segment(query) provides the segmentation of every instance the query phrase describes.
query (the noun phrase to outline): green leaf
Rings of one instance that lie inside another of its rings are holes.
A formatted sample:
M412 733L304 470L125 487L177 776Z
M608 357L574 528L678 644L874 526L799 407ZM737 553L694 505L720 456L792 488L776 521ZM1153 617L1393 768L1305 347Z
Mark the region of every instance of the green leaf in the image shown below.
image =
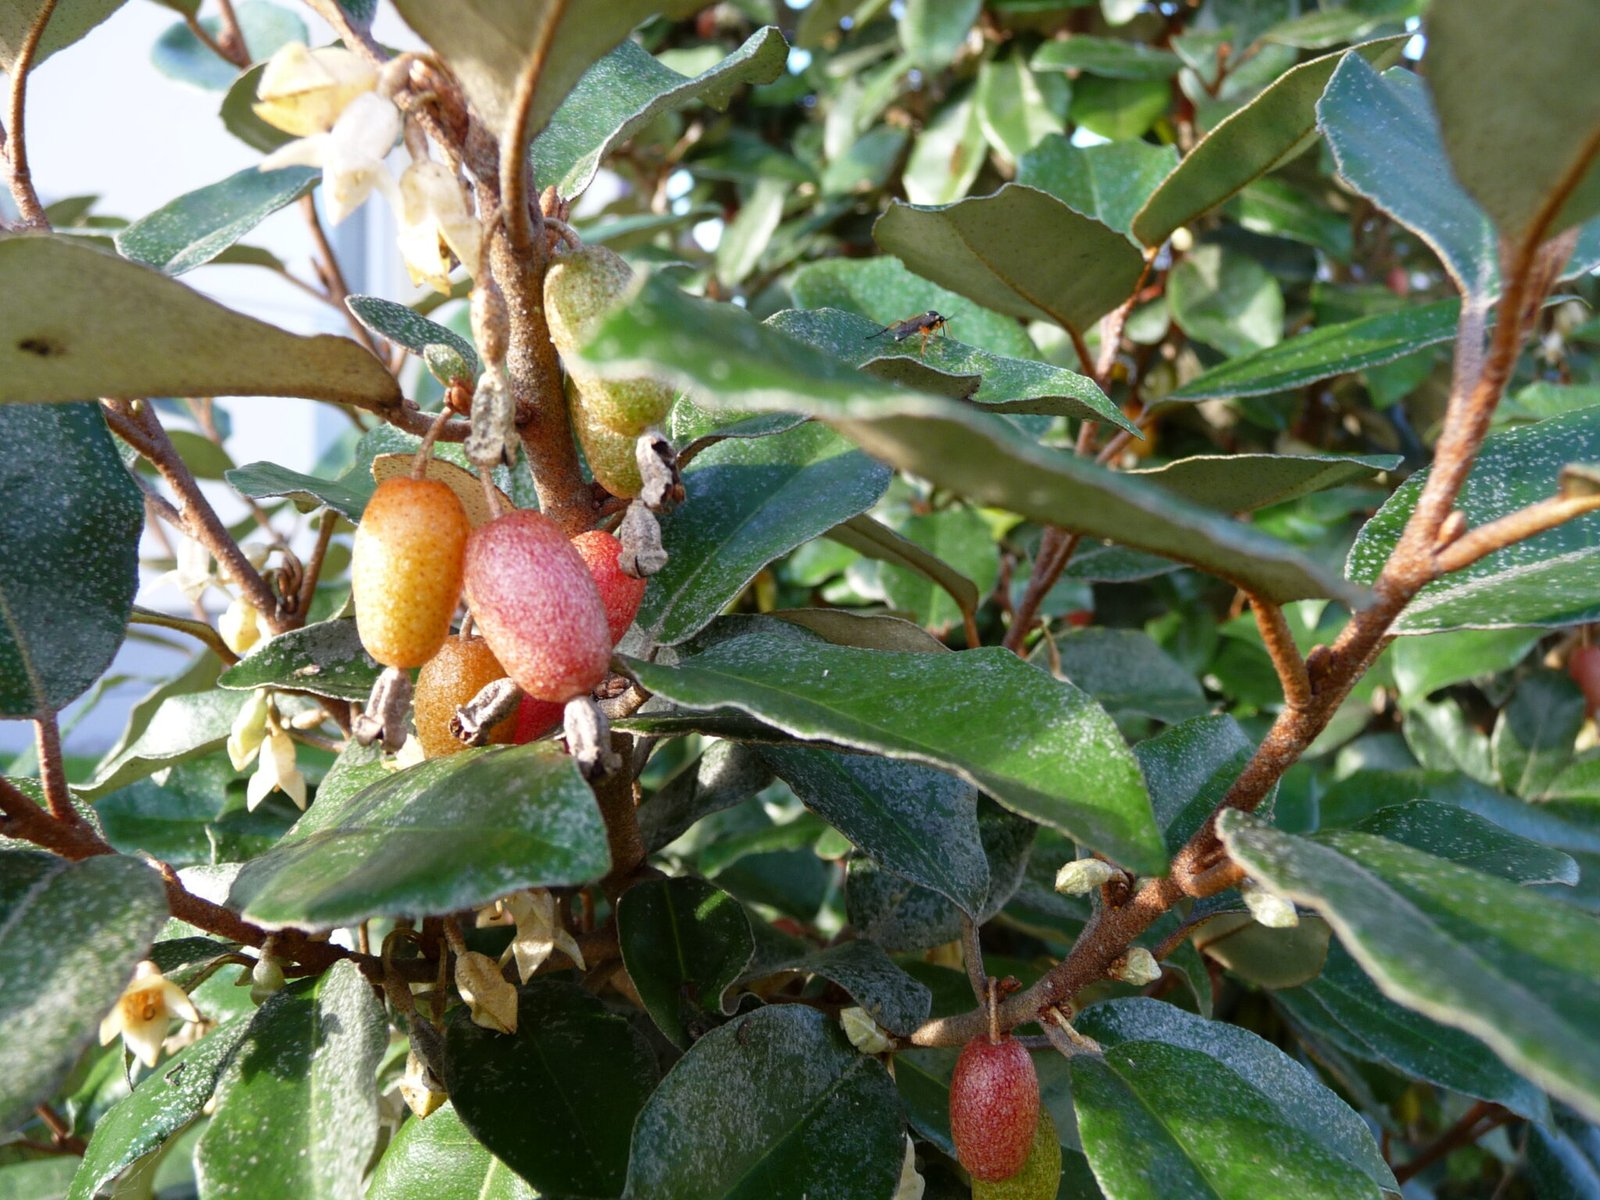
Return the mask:
M346 298L346 305L362 324L374 333L408 349L420 357L429 345L442 344L454 350L466 362L473 378L482 372L482 365L472 344L454 331L422 316L410 307L375 296L353 295Z
M1344 455L1287 455L1242 453L1231 455L1203 455L1175 460L1162 466L1128 472L1162 487L1185 500L1226 512L1244 512L1297 499L1320 491L1369 480L1400 465L1402 458L1397 455L1350 456Z
M1054 110L1022 54L1014 53L984 61L979 68L976 94L978 119L992 147L1011 162L1017 162L1045 138L1062 135L1065 125L1065 113Z
M1546 883L1576 884L1578 867L1569 854L1509 831L1482 816L1446 803L1422 799L1382 807L1354 824L1354 830L1375 835L1501 878L1521 884Z
M1437 254L1463 294L1486 295L1498 277L1496 237L1487 216L1456 179L1444 151L1426 85L1416 73L1398 67L1380 75L1359 56L1349 55L1339 64L1317 106L1318 118L1343 179L1416 234Z
M395 1135L373 1173L367 1200L539 1200L538 1192L480 1144L463 1123L449 1101L426 1119L416 1118L406 1121Z
M0 1128L14 1129L35 1105L48 1099L85 1047L94 1039L101 1019L110 1012L169 915L160 876L146 864L119 856L99 856L72 863L41 851L0 849L0 969L7 986L0 990L0 1019L13 1034L0 1040Z
M375 486L369 470L359 464L337 480L328 480L290 470L270 462L255 462L225 472L225 479L243 496L255 499L288 498L304 513L325 505L353 523L357 523Z
M122 462L96 404L0 407L0 443L12 448L0 468L0 644L0 718L28 718L58 711L90 687L109 667L123 640L138 582L138 543L144 527L144 498Z
M294 140L292 135L269 124L255 114L253 107L257 100L260 80L266 65L263 61L239 74L228 88L220 109L219 115L225 128L248 146L263 153L269 153Z
M714 257L718 280L730 286L742 283L757 267L783 217L784 207L792 192L792 185L787 181L773 177L758 178L732 220L726 223Z
M1513 795L1538 800L1573 757L1575 743L1587 715L1586 698L1580 689L1565 673L1543 670L1522 677L1509 702L1498 713L1491 741L1493 764L1502 786Z
M859 755L841 755L813 747L763 747L761 757L803 802L881 866L945 896L973 918L980 917L990 886L987 862L982 853L976 816L977 795L969 785L943 772L919 764Z
M93 1200L97 1193L146 1155L156 1150L199 1117L218 1080L247 1031L249 1018L232 1018L142 1079L132 1093L109 1109L97 1123L66 1200Z
M987 159L987 147L973 87L965 87L957 90L941 105L917 135L902 174L902 183L908 199L915 204L948 204L965 195Z
M1594 573L1600 562L1600 516L1588 514L1496 552L1423 588L1394 624L1392 632L1404 634L1458 629L1578 625L1600 617L1600 597L1594 586ZM1600 458L1600 409L1586 409L1535 424L1500 431L1487 437L1455 506L1466 515L1468 527L1476 527L1558 493L1561 466ZM1391 552L1430 472L1426 469L1411 476L1361 529L1346 565L1348 577L1359 582L1373 581Z
M1047 320L1080 333L1129 297L1144 265L1139 252L1116 230L1074 210L1046 192L1008 183L993 194L932 208L895 202L874 224L874 238L885 252L900 257L911 270L990 309L1027 320Z
M1065 136L1049 136L1040 141L1020 161L1015 182L1050 193L1079 212L1096 219L1125 235L1130 234L1133 217L1178 161L1176 148L1132 140L1085 147L1076 146Z
M365 701L382 670L363 650L353 618L316 623L274 637L252 649L249 655L219 676L218 687L246 691L265 686L304 691L320 696L353 701Z
M1218 827L1232 857L1269 888L1323 913L1354 958L1392 1000L1482 1039L1511 1067L1591 1117L1600 1114L1600 1050L1592 1036L1592 981L1600 972L1600 924L1583 911L1528 892L1516 885L1373 835L1341 830L1305 839L1273 830L1232 809L1223 813Z
M287 989L274 994L257 1013L218 1086L215 1109L195 1151L195 1178L203 1196L244 1200L265 1195L291 1195L312 1200L360 1200L362 1179L379 1137L379 1114L375 1073L388 1038L383 1006L355 963L345 959L332 966L312 990Z
M809 630L831 643L865 649L934 653L948 652L949 648L921 628L901 618L881 613L862 613L844 609L803 608L775 610L769 615ZM830 536L838 534L839 526Z
M1537 1195L1582 1197L1600 1191L1600 1140L1594 1126L1558 1109L1555 1118L1546 1124L1531 1126L1526 1147L1526 1177Z
M299 166L265 172L252 166L214 184L186 193L116 233L116 249L126 258L175 276L208 262L233 245L273 213L311 192L320 178L319 170Z
M627 1168L630 1130L658 1079L654 1055L641 1034L624 1018L608 1011L597 998L572 982L537 980L519 990L517 1033L497 1034L472 1023L467 1007L458 1005L446 1018L443 1079L462 1122L490 1152L543 1193L618 1196ZM530 1136L530 1117L537 1122L537 1136Z
M700 453L683 474L689 501L662 521L662 538L669 557L666 567L652 578L637 615L637 625L658 642L675 645L702 630L770 562L872 506L887 488L891 473L823 425L812 423L766 438L725 440Z
M181 22L168 27L152 47L151 60L158 70L177 81L208 90L223 91L235 81L239 69L199 39L186 23ZM284 45L293 42L306 42L309 36L304 22L293 12L264 0L246 0L235 7L235 14L250 61L263 62ZM214 38L222 32L223 24L219 17L200 18L200 25Z
M1178 228L1222 203L1250 183L1300 154L1316 136L1316 103L1343 55L1353 52L1378 65L1394 61L1407 39L1403 36L1375 40L1305 62L1284 73L1256 97L1215 126L1150 197L1133 221L1133 234L1147 246L1159 246Z
M892 961L882 947L871 941L851 940L799 957L776 962L761 962L744 977L749 980L785 973L819 976L839 986L882 1028L898 1036L907 1037L930 1016L932 993Z
M894 575L882 575L883 579L916 576L938 585L944 595L928 599L925 610L930 612L938 603L954 603L957 618L963 613L975 612L981 600L979 587L974 581L908 537L880 523L867 514L861 514L827 532L827 537L865 557L881 562L893 569ZM878 644L864 647L881 649L914 648ZM992 554L994 547L986 532L984 551ZM845 640L842 644L865 645L858 640ZM840 644L840 638L824 635L825 639ZM976 559L978 551L974 545L971 552ZM912 582L904 584L908 589L917 586ZM818 619L806 616L801 623ZM986 591L993 590L992 578Z
M900 531L908 540L933 554L950 569L959 572L977 598L985 597L994 591L999 575L999 554L988 525L980 514L965 505L910 517ZM910 612L919 625L944 629L961 621L962 611L956 600L927 575L900 565L887 562L878 577L890 606Z
M1198 1195L1241 1200L1268 1195L1341 1198L1399 1192L1365 1123L1310 1073L1263 1039L1239 1027L1204 1019L1158 1001L1141 998L1111 1001L1090 1007L1076 1017L1074 1026L1106 1047L1105 1057L1083 1054L1071 1058L1073 1092L1083 1149L1108 1200Z
M761 28L718 65L692 78L675 71L631 40L625 40L591 65L570 91L530 149L535 176L541 186L555 186L562 196L571 198L586 190L606 155L661 115L700 101L719 111L725 111L737 89L746 84L768 84L783 74L788 48L780 31L771 25Z
M52 11L32 57L31 68L36 69L53 54L79 41L121 7L125 0L79 0L75 3L57 4ZM12 77L17 59L32 27L44 11L46 0L3 0L0 4L0 70Z
M247 864L233 884L231 899L250 919L266 926L328 929L381 915L438 914L479 907L521 888L576 885L600 878L610 866L605 836L593 795L570 758L548 744L466 751L399 772L332 804L323 796L271 852Z
M1586 0L1551 0L1532 12L1521 12L1490 0L1466 0L1431 10L1425 24L1427 73L1438 110L1443 142L1455 174L1494 220L1502 236L1516 242L1545 239L1600 211L1600 85L1585 49L1600 40L1600 10Z
M1537 630L1467 630L1421 638L1408 638L1395 641L1388 653L1401 705L1428 698L1431 694L1451 685L1490 676L1520 663L1542 636Z
M294 396L380 408L400 404L399 386L378 359L349 339L324 335L303 338L227 309L160 273L63 238L33 235L0 240L0 325L10 331L0 347L0 403L175 396L255 395Z
M1212 244L1195 247L1173 270L1168 280L1167 295L1172 318L1192 337L1235 357L1277 345L1282 335L1284 300L1275 278L1253 258Z
M1196 678L1140 630L1088 628L1071 631L1057 641L1062 675L1095 698L1111 715L1139 715L1165 722L1180 722L1207 712L1210 704Z
M912 65L928 73L937 73L948 67L965 41L982 8L981 0L907 0L904 16L900 20L898 30L900 41Z
M282 836L291 823L276 806L264 806L253 812L247 811L243 790L229 787L235 775L230 762L220 756L171 770L164 786L143 778L100 798L94 809L99 813L107 841L123 853L150 854L175 866L241 861L265 851Z
M97 798L166 767L182 763L222 747L235 720L249 696L208 690L192 690L159 696L144 727L109 753L88 782L76 790L87 799ZM210 666L214 671L221 664L211 658ZM196 680L192 686L198 688L210 687Z
M1339 262L1349 262L1353 253L1353 238L1349 218L1328 208L1316 196L1274 177L1258 179L1238 193L1224 211L1236 218L1243 229L1270 237L1286 239L1315 247Z
M1035 70L1080 70L1088 74L1111 78L1135 80L1166 80L1177 74L1183 64L1176 54L1136 42L1113 38L1075 35L1068 38L1045 42L1034 54L1032 64Z
M627 890L618 906L617 929L624 965L650 1017L673 1044L685 1050L708 1023L725 1012L723 995L749 964L756 948L743 907L721 890L696 878L649 879Z
M734 742L714 741L697 760L638 805L638 820L645 847L654 853L676 839L702 817L730 808L757 794L772 782L773 774L756 747Z
M1241 758L1253 751L1253 745L1233 717L1220 714L1189 719L1135 745L1134 752L1148 786L1157 823L1165 832L1168 850L1174 852L1204 823L1232 780L1224 774L1236 770Z
M1332 595L1354 600L1359 596L1297 550L1255 530L1179 500L1159 488L1044 447L1010 425L960 403L891 390L756 323L737 306L696 301L653 279L633 302L609 315L583 353L586 362L621 376L647 370L665 372L699 391L701 401L741 409L805 410L824 417L876 457L984 505L1002 507L1026 517L1191 563L1274 601ZM704 343L717 346L715 355L701 352Z
M905 1150L894 1083L878 1061L855 1052L829 1017L810 1008L784 1004L760 1009L704 1036L672 1069L642 1109L633 1136L626 1195L634 1200L719 1200L750 1196L887 1196L892 1194Z
M1164 81L1083 76L1075 84L1069 115L1074 123L1101 137L1120 141L1140 138L1164 115L1171 102L1171 86Z
M1059 829L1139 872L1160 870L1164 857L1136 765L1107 715L1072 684L1056 681L997 647L946 655L863 651L754 634L721 643L673 668L628 659L628 667L649 690L691 707L738 709L796 736L922 762L952 770L1016 812ZM924 703L929 694L942 698L936 707Z

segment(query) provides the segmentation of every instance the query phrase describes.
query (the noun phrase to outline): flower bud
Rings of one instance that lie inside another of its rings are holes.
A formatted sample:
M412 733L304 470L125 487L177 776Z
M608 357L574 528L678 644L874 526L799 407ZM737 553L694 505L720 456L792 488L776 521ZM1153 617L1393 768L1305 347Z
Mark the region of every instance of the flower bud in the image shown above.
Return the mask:
M235 654L243 656L260 640L261 632L258 610L242 597L237 597L218 619L218 631L224 642Z
M469 1008L473 1022L482 1027L498 1033L514 1033L517 1027L518 1003L516 988L503 977L495 960L476 952L468 951L457 956L454 975L457 990Z
M1299 920L1298 914L1292 902L1263 888L1252 880L1245 880L1240 889L1244 902L1256 922L1267 928L1293 928L1298 926Z
M1161 967L1149 950L1142 947L1133 947L1123 956L1113 963L1109 973L1114 978L1134 986L1145 986L1161 978Z
M1096 858L1074 860L1066 864L1058 871L1054 885L1057 892L1066 895L1081 895L1093 892L1119 874L1118 869L1111 864Z
M853 1005L842 1010L840 1014L840 1024L846 1036L853 1046L864 1054L873 1055L888 1053L894 1049L894 1042L863 1008Z
M377 71L352 51L337 47L310 50L303 43L293 42L282 46L265 64L257 89L258 102L251 107L262 121L298 138L329 131L351 100L377 86Z

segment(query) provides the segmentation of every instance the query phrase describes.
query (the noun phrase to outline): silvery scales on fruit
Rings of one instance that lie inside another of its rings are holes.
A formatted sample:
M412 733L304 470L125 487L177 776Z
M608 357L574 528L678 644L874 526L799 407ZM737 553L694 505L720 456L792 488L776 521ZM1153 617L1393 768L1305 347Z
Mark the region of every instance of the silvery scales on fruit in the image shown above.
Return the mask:
M919 358L924 354L928 338L935 333L944 329L950 318L934 310L929 310L906 320L886 326L863 340L870 340L887 334L896 342L903 342L916 333L921 335L921 343L919 350Z

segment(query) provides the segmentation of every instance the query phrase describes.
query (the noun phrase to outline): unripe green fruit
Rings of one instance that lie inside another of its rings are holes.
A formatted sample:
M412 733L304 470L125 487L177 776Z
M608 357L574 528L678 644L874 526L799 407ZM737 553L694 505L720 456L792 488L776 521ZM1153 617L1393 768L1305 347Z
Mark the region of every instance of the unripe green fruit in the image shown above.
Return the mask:
M950 1085L950 1121L958 1160L975 1180L996 1181L1017 1174L1027 1160L1039 1120L1040 1105L1037 1075L1028 1051L1013 1038L1005 1034L995 1043L983 1035L967 1043L957 1061Z
M621 257L603 246L587 245L556 258L547 270L544 293L546 314L551 337L574 384L579 402L590 418L616 433L635 436L665 417L677 394L675 388L649 377L603 379L580 360L575 351L591 337L610 308L625 294L634 274Z
M482 688L507 674L482 637L446 639L438 652L422 667L415 686L414 703L416 732L425 754L429 759L451 755L468 747L450 732L450 722L459 706L472 700ZM487 743L498 744L509 742L515 727L513 715L491 727Z
M594 478L614 496L629 499L637 497L644 489L635 454L636 437L618 433L591 417L585 408L574 399L570 407L572 425Z
M402 669L423 666L449 637L451 619L461 595L464 551L471 531L467 516L452 489L439 482L400 477L381 482L368 502L354 538L351 579L359 638L369 654L382 665Z
M594 579L605 609L613 647L632 625L648 582L625 574L617 564L623 547L618 539L606 531L594 530L583 533L572 539L572 543L586 563Z
M1048 1109L1041 1108L1033 1142L1021 1171L1005 1179L997 1181L986 1181L974 1179L971 1192L972 1200L1054 1200L1058 1192L1062 1170L1062 1152L1056 1128Z
M560 704L589 692L606 676L611 646L605 610L589 568L557 524L536 511L520 510L505 514L473 532L467 546L464 591L481 634L512 679L532 698Z

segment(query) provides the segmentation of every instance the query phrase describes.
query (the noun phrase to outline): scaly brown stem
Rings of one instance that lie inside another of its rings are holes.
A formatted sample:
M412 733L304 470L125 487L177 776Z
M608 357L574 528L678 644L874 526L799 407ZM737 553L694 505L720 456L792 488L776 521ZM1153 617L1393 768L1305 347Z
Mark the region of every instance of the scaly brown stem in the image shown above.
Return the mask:
M340 515L331 509L325 509L320 522L317 541L302 577L297 608L294 618L297 625L303 625L308 615L326 556L340 519Z
M1393 1168L1396 1181L1402 1185L1439 1160L1458 1149L1472 1144L1496 1128L1515 1119L1515 1115L1496 1104L1480 1101L1475 1104L1448 1130L1411 1160Z
M1303 709L1310 703L1311 689L1305 663L1289 629L1281 607L1252 594L1249 600L1265 645L1283 689L1286 701L1292 708Z
M51 814L56 820L68 824L83 824L83 819L73 806L67 782L56 714L52 710L39 713L35 720L36 746L43 792Z
M1048 525L1042 533L1039 551L1027 585L1002 644L1006 648L1021 656L1027 636L1031 632L1039 606L1060 577L1079 544L1080 535L1067 533L1058 527Z
M567 5L567 0L553 0L544 17L536 42L518 78L511 108L512 119L503 136L500 147L500 187L505 226L512 250L521 259L545 256L542 209L530 203L531 165L526 151L532 102Z
M624 766L607 774L596 783L594 789L605 827L612 867L601 886L613 902L626 888L626 882L645 861L646 853L638 821L632 772L625 767L632 761L633 739L627 734L613 733L612 745Z
M347 305L350 292L337 257L321 223L313 195L301 198L300 206L316 246L318 274L327 288L327 300L339 310L358 340L381 361L386 361L386 346L355 315Z
M1460 570L1496 551L1525 540L1577 517L1600 509L1600 494L1549 498L1468 531L1440 549L1436 558L1437 572L1441 575Z
M963 913L961 917L961 941L964 966L977 1003L982 1005L987 1001L988 979L984 966L978 927L975 921Z
M49 229L49 221L32 182L27 153L25 121L26 117L26 94L28 79L40 41L55 9L57 0L44 0L28 29L11 70L7 123L9 135L6 148L9 165L10 189L22 221L22 228Z

